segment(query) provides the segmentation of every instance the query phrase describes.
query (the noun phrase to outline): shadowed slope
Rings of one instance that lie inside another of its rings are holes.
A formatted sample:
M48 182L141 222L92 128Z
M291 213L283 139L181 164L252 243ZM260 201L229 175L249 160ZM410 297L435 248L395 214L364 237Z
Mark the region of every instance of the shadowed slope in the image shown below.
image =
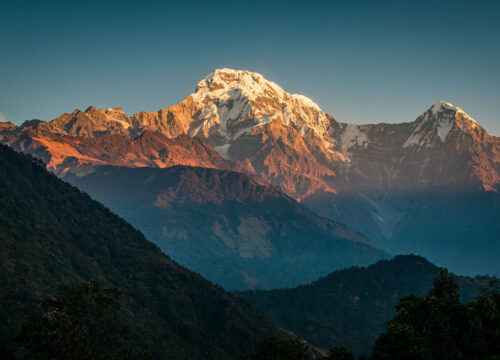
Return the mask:
M97 167L93 173L83 177L69 176L68 180L101 201L140 229L174 259L229 289L269 288L295 285L313 280L336 269L353 265L369 264L387 256L364 236L332 221L319 217L303 207L294 200L267 186L260 185L248 176L238 173L214 169L177 166L165 169L151 168L129 168L104 166Z
M51 294L60 283L84 279L96 279L107 285L123 289L124 315L131 330L133 344L140 349L151 351L154 359L229 359L242 358L253 352L259 338L280 332L273 322L247 304L173 261L162 253L157 246L147 241L141 233L99 203L46 171L44 167L30 157L17 153L2 145L0 149L0 269L0 320L3 332L12 335L46 295Z

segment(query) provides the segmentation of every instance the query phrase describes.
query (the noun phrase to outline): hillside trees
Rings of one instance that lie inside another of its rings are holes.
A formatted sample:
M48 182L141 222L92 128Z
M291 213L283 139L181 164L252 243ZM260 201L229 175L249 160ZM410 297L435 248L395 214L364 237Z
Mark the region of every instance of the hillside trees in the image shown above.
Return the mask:
M461 303L458 293L458 286L455 281L447 271L442 269L434 282L434 286L426 296L411 295L401 298L397 308L398 314L388 324L387 331L376 340L372 360L469 360L500 359L500 294L497 286L493 283L489 290L483 290L479 295L469 302Z
M46 299L43 303L43 312L24 325L18 337L26 349L25 359L49 360L66 359L93 360L123 360L135 358L128 345L128 330L124 323L119 316L121 291L115 288L102 289L100 284L95 281L84 281L71 285L61 286L57 296Z

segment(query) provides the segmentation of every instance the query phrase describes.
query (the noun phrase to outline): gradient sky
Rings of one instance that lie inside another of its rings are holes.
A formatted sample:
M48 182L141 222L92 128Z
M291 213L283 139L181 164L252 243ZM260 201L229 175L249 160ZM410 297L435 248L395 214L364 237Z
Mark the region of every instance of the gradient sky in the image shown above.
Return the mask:
M491 133L500 135L500 118L497 113L500 100L500 1L244 1L65 1L44 1L0 0L0 116L17 124L27 119L37 118L49 120L76 108L121 106L129 114L142 110L154 111L177 103L193 91L198 81L215 68L228 67L259 72L288 91L308 96L339 121L357 123L412 121L436 101L445 100L463 108Z

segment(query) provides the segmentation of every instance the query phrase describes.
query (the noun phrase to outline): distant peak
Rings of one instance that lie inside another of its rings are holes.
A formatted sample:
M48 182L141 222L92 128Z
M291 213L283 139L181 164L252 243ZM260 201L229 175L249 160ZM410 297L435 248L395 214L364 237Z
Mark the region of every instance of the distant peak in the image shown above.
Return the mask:
M17 128L17 126L13 123L10 121L0 121L0 129L4 129Z
M403 146L405 148L411 146L428 147L432 146L432 140L433 135L437 136L443 144L448 137L448 135L456 129L459 129L460 131L472 133L482 129L473 118L460 108L446 101L439 101L426 110L416 121L416 127L414 131Z
M449 118L449 122L450 121L460 115L460 119L466 119L473 124L477 124L476 120L469 115L462 109L448 102L444 101L439 101L429 108L426 113L429 112L433 115L432 119L443 121L442 117L438 115L445 111L451 111L455 113L454 118Z
M216 69L205 77L205 79L212 79L218 77L231 76L233 80L234 79L239 79L245 76L250 76L256 78L263 79L262 75L258 73L249 71L247 70L243 70L227 68L219 68L217 69Z
M119 112L124 113L123 109L120 107L111 107L107 109L106 112Z
M429 110L433 112L433 113L437 113L443 110L463 111L463 110L459 108L448 102L442 100L432 105Z
M277 84L268 80L262 75L258 73L245 70L237 70L229 68L219 68L210 73L202 80L197 85L195 95L202 96L208 93L213 93L217 94L232 91L240 91L252 99L261 96L293 99L307 106L314 108L319 111L322 111L316 103L306 96L299 94L291 94L286 92Z
M35 128L42 123L43 123L43 121L39 119L34 119L30 120L27 120L23 122L21 126L22 128L26 127L30 127Z
M256 91L263 90L266 88L270 88L277 92L283 93L284 91L278 85L267 80L260 74L255 72L251 72L246 70L238 70L227 68L221 68L215 70L209 74L199 82L196 88L196 93L209 91L228 90L238 88L242 90L251 90Z

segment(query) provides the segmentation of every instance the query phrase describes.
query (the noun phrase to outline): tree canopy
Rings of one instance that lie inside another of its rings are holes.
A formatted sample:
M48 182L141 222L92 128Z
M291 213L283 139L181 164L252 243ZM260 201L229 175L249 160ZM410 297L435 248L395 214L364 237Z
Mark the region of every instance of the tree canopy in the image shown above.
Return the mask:
M18 337L27 350L25 360L64 360L68 359L91 360L99 360L130 359L134 357L128 346L128 330L124 323L119 316L121 291L115 288L102 289L100 284L95 281L83 281L72 285L61 286L57 296L46 299L43 303L43 313L32 318L22 329Z
M283 339L275 337L271 337L263 340L255 355L250 360L309 360L309 349L306 343L302 340L298 338L292 339Z
M483 290L478 296L466 303L461 303L458 291L458 286L453 278L445 269L441 269L439 276L434 280L434 286L429 292L427 296L409 295L400 299L397 309L398 313L388 324L387 331L381 334L375 343L372 360L471 360L500 359L500 295L495 284L487 290Z

